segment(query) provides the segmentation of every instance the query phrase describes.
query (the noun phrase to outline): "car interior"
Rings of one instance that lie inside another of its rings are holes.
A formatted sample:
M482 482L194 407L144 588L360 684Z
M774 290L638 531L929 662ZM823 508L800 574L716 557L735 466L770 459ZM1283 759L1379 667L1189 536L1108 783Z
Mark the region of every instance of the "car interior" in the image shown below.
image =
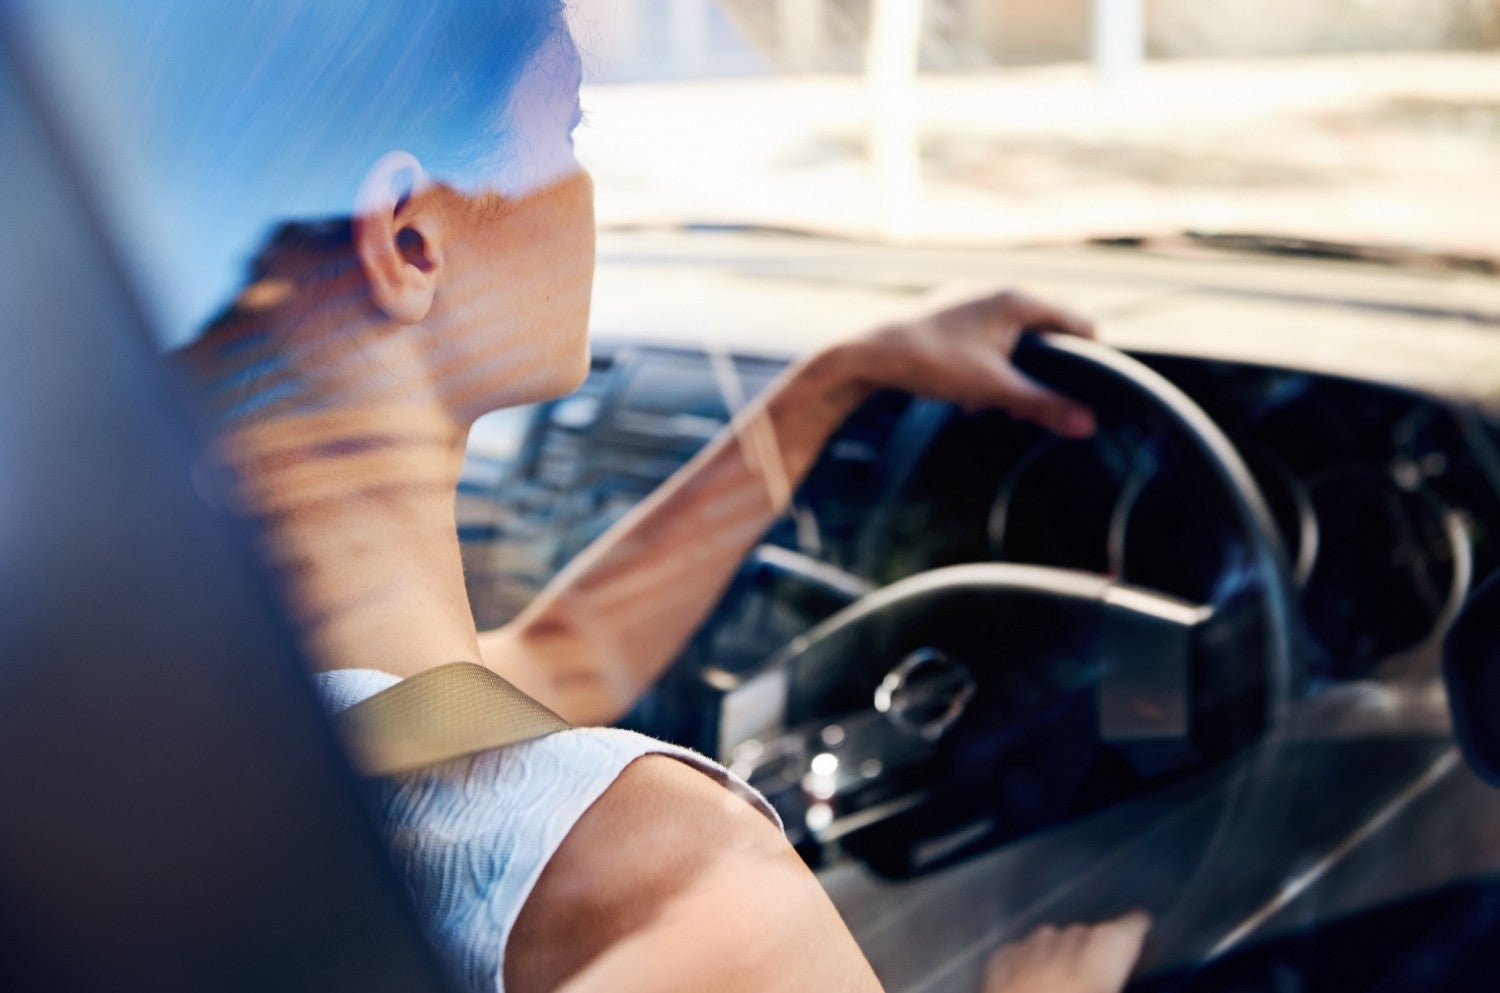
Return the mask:
M1022 370L1095 406L1101 429L1091 440L1066 442L1008 416L882 392L854 413L679 660L623 723L716 757L766 793L890 990L966 990L993 944L1047 920L1093 919L1144 905L1157 919L1133 990L1487 990L1500 958L1500 420L1493 405L1395 380L1156 349L1027 338L1015 357ZM0 988L11 990L454 990L390 865L339 738L316 704L294 636L245 526L215 501L198 437L98 203L100 189L56 121L42 79L0 17L0 164L14 191L0 244L6 324L0 339L0 835ZM697 349L645 333L597 339L588 380L571 396L505 414L494 427L514 438L503 456L476 440L458 493L458 517L475 617L483 627L507 621L573 556L666 479L797 357L793 351Z
M628 718L631 725L717 755L773 798L796 841L881 967L913 982L998 926L1120 911L1119 893L1157 892L1159 923L1146 961L1160 968L1220 956L1244 944L1494 869L1493 841L1457 842L1441 859L1396 857L1404 838L1428 836L1464 806L1473 817L1494 819L1492 792L1456 760L1442 691L1441 643L1477 583L1496 568L1497 430L1484 411L1403 386L1288 368L1140 351L1129 357L1031 340L1017 357L1021 367L1096 404L1102 429L1089 441L1061 441L1003 415L881 394L853 416L674 669ZM475 611L498 623L587 541L642 498L728 420L717 354L626 339L596 347L594 371L580 393L529 412L513 464L486 485L480 452L461 498ZM732 357L746 395L769 382L786 362L760 353ZM915 901L942 919L923 956L901 940ZM1036 869L1047 862L1091 877L1088 891Z

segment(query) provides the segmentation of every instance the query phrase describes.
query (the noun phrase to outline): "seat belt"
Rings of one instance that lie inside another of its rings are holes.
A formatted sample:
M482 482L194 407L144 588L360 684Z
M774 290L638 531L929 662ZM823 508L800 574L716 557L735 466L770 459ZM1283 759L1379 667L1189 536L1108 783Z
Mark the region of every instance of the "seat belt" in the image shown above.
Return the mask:
M344 710L335 718L358 771L368 777L403 773L449 760L538 738L572 726L493 671L472 662L463 661L445 664L412 676Z

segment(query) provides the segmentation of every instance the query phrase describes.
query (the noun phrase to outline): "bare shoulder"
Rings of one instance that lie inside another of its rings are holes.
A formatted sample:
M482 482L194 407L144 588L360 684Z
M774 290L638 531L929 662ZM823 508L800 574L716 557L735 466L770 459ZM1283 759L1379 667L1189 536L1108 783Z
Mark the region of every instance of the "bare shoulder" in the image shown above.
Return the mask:
M859 951L817 883L778 830L760 811L703 773L675 759L654 755L635 760L576 824L542 874L513 929L505 957L505 984L512 993L553 990L570 981L569 990L690 989L746 990L799 989L807 979L828 990L878 990ZM809 976L786 966L804 942L815 948ZM832 975L853 982L824 982Z
M791 853L782 833L756 808L699 770L666 755L648 755L633 761L574 827L542 875L546 896L559 893L570 902L625 901L637 906L653 897L666 898L710 866L734 858L765 859Z

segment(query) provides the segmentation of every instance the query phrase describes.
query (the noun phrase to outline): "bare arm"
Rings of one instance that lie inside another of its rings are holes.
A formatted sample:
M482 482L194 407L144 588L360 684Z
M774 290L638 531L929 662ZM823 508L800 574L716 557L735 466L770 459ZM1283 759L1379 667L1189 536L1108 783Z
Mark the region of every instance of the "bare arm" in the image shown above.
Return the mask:
M652 755L634 762L574 827L544 871L516 923L505 956L505 987L517 993L561 990L565 993L740 993L879 993L880 985L829 898L774 825L744 801L675 759Z
M674 658L720 596L741 561L774 520L833 432L864 395L839 368L849 357L834 350L796 366L738 415L733 423L646 500L575 558L512 624L479 636L485 662L568 718L579 723L607 723L621 716Z
M826 894L774 826L741 799L674 759L652 755L634 762L581 818L547 866L518 918L505 954L505 987L517 993L698 993L704 989L722 993L880 993L881 984ZM1139 954L1150 918L1134 914L1104 924L1045 927L997 952L989 961L981 993L1115 993L1123 986Z
M922 319L894 324L797 364L735 418L733 423L661 488L575 559L513 623L479 637L484 662L575 723L607 723L620 717L671 662L720 597L738 565L780 513L834 431L862 400L879 388L897 388L974 407L997 406L1068 435L1090 434L1094 425L1087 410L1035 384L1010 365L1009 356L1022 331L1033 329L1092 335L1089 323L1019 294L1001 293L942 310Z

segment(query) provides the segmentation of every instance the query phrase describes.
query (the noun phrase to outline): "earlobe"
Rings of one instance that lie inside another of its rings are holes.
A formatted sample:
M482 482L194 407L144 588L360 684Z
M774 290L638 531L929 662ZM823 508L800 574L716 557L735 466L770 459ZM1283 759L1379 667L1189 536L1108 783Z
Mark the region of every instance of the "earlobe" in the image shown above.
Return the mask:
M375 163L361 184L353 219L353 241L375 305L391 319L401 324L415 324L425 319L432 306L441 258L435 230L420 217L417 207L429 185L419 162L407 152L390 152Z

